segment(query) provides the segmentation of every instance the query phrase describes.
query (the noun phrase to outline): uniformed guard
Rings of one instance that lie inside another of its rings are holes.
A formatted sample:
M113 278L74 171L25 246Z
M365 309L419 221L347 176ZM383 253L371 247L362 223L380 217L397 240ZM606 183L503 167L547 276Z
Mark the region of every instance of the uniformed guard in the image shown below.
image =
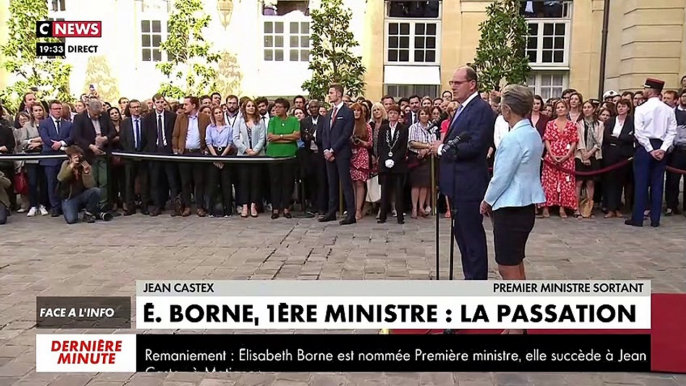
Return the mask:
M625 222L628 225L641 227L643 223L643 215L648 197L648 189L651 189L650 211L651 227L658 227L660 222L666 163L666 152L672 146L676 133L676 122L674 110L659 100L664 85L664 81L648 78L644 85L644 95L648 100L637 107L634 115L635 125L635 136L637 143L633 162L634 166L635 190L634 205L632 217Z

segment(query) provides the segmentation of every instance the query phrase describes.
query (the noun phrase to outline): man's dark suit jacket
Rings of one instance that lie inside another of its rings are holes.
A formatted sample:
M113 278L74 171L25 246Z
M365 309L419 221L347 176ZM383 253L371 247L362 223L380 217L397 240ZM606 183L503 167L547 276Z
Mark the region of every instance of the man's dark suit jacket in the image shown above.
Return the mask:
M145 150L147 146L148 135L146 135L148 129L142 116L139 116L140 136L138 149L135 145L134 122L134 118L127 118L122 121L120 131L121 131L120 138L120 142L123 150L127 152L141 152Z
M331 117L333 113L333 108L326 116L319 118L324 120L322 128L322 151L329 149L333 150L334 157L337 159L350 159L352 156L352 152L350 140L353 134L354 124L354 116L352 111L344 102L342 106L335 116L333 124L331 124Z
M145 151L151 153L158 153L157 144L157 111L153 110L143 118L143 126L145 129L146 147ZM173 154L172 145L173 130L176 121L177 115L169 111L165 110L163 114L164 124L164 133L166 138L167 144L165 148L165 154Z
M322 145L322 131L323 123L326 118L325 116L319 116L318 120L316 125L314 125L312 116L309 116L301 121L301 137L304 143L304 148L309 152L311 152L311 143L313 139L316 145L319 146L320 152L324 149L321 149Z
M87 110L74 117L72 136L74 143L81 147L84 152L84 156L87 161L92 164L95 156L89 146L95 144L96 134L95 128ZM102 112L98 120L100 124L101 135L107 137L108 142L102 150L106 150L109 145L118 134L106 112Z
M406 161L408 146L409 131L407 126L402 124L398 123L394 136L390 139L390 144L395 146L391 149L387 141L387 134L390 130L389 122L381 125L378 136L378 145L377 150L379 154L379 173L386 173L399 174L407 172L407 161ZM393 168L389 169L385 166L385 161L391 158L394 162ZM389 152L393 153L393 157L389 157Z
M64 154L64 152L60 150L53 150L51 146L53 141L63 141L66 146L70 146L74 143L73 138L73 126L72 122L62 120L60 132L58 134L52 117L48 116L47 118L40 121L39 124L39 134L43 142L41 154L53 155L58 154ZM61 159L45 159L39 161L40 165L47 166L58 166L62 164L63 160Z
M490 104L476 95L463 109L459 115L450 125L444 143L466 133L470 133L470 139L460 143L454 148L440 156L440 175L439 180L441 192L447 196L451 201L474 202L483 200L489 180L487 153L489 147L493 140L494 126L494 114Z

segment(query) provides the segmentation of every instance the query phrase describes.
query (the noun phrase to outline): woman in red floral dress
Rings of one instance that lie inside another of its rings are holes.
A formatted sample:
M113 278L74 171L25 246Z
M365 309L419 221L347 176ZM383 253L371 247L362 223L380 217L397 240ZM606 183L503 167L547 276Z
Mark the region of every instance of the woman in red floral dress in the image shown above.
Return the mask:
M546 198L546 202L543 207L543 217L550 217L549 208L553 206L560 206L560 217L567 218L566 209L577 210L578 204L575 189L575 175L559 170L547 163L551 162L567 170L575 170L575 162L574 155L578 141L577 126L567 118L569 109L567 104L564 100L556 101L554 108L557 118L548 122L545 129L544 139L547 152L545 158L547 162L543 162L542 183Z
M362 209L364 205L366 197L366 183L370 176L370 156L369 151L372 147L372 130L366 118L361 104L356 103L351 106L354 114L355 124L352 140L352 155L350 167L351 178L355 188L356 220L362 219Z

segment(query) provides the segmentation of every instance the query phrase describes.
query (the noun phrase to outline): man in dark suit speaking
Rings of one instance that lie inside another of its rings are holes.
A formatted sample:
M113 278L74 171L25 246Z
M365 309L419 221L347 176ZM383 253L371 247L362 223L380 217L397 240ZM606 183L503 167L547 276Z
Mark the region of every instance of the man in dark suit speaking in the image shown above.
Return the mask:
M329 192L329 199L328 212L318 220L322 222L334 221L336 217L336 211L339 199L339 180L343 191L348 215L340 223L341 225L354 224L356 221L354 216L355 212L355 205L354 194L350 172L350 161L352 156L351 141L354 125L354 116L352 110L342 101L343 87L337 83L329 87L329 101L334 108L323 118L322 140L324 157L327 162L327 172Z
M487 156L488 149L493 137L494 125L493 111L488 103L479 97L477 73L469 66L456 69L450 82L454 98L460 105L453 118L444 142L436 141L431 148L440 158L440 191L449 198L453 212L451 218L454 223L454 235L460 251L465 280L486 280L488 275L488 263L486 238L483 226L483 217L480 213L480 203L483 199L489 182Z

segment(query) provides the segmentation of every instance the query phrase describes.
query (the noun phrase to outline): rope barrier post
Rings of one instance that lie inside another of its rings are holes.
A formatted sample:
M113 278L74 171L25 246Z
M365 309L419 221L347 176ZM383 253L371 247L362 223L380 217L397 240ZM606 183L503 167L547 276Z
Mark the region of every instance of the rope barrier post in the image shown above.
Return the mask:
M339 215L342 216L344 215L344 201L343 190L341 182L339 180Z
M450 223L450 232L449 239L450 237L449 268L449 280L453 280L454 270L454 245L455 243L453 235L454 233L454 224L455 220L454 218L455 216L451 214Z
M106 208L102 208L101 209L104 213L107 208L107 211L112 211L113 205L113 189L111 175L111 166L110 168L111 162L111 153L109 150L105 152L106 173L107 191L104 193L108 195L107 196Z
M435 249L436 257L435 255L436 261L436 280L440 280L440 230L439 232L440 226L440 221L439 217L440 217L437 213L435 216L435 229L436 227L435 236Z
M437 203L437 196L435 166L435 157L431 156L431 192L432 192L431 199L431 203L432 211L434 216L438 216Z

